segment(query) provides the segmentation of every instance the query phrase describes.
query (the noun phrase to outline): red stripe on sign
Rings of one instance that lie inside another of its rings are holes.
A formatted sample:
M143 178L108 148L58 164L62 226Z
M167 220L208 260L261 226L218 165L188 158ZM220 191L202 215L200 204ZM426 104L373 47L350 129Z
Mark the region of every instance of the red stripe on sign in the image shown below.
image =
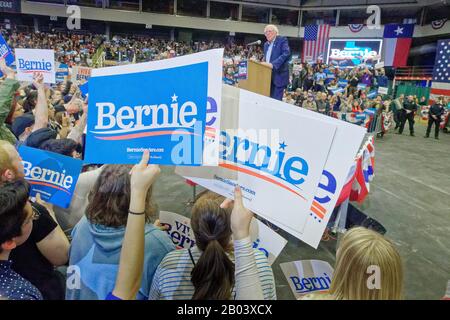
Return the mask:
M146 132L130 134L123 135L117 136L103 137L99 136L95 136L96 139L103 140L121 140L134 139L152 136L174 135L193 135L198 136L198 134L195 134L191 132L187 132L172 130L168 130L168 131Z
M321 205L320 204L318 201L313 201L312 206L316 207L318 210L324 214L328 211Z
M322 219L324 216L320 211L313 206L311 207L311 211L315 214L320 218Z
M57 190L62 191L70 195L70 192L58 186L53 185L53 184L42 182L35 181L29 180L28 182L31 184L36 185L40 185L50 187Z
M289 191L294 194L300 197L306 201L306 198L305 198L299 193L285 185L273 179L266 176L250 170L245 168L240 167L234 164L224 163L220 163L219 166L225 168L235 171L241 172L260 179L266 181L270 183L278 186Z

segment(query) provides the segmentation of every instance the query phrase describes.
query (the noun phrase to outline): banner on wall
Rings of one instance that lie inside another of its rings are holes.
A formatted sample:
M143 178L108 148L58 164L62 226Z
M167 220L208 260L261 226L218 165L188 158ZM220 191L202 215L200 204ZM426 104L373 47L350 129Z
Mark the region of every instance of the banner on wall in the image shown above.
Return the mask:
M220 125L221 79L223 48L165 60L98 69L93 69L89 84L89 104L85 161L92 163L125 164L138 163L144 149L149 149L152 163L170 165L217 165L219 141L218 136Z
M281 263L280 266L296 299L301 299L304 295L314 293L328 293L331 284L333 273L333 269L329 263L321 260L303 260L293 262Z
M348 173L367 130L323 115L233 87L225 86L222 105L224 109L222 126L220 155L222 160L218 168L176 168L175 172L190 180L226 197L233 198L233 188L238 183L244 193L244 203L249 209L305 242L316 248L320 240L346 179ZM250 139L243 134L249 130L258 130L262 128L267 131ZM321 130L327 134L314 135L314 139L298 139L298 137L311 137L310 131L317 133ZM235 128L239 128L245 132L240 132ZM269 137L267 132L274 133Z
M25 179L30 183L31 187L30 196L35 196L37 192L41 195L41 199L47 202L54 204L63 208L68 208L70 204L82 166L82 161L74 158L60 155L55 153L29 147L21 146L18 150L23 162L24 168Z
M17 80L24 81L33 82L33 75L35 72L39 72L43 74L44 79L44 83L55 84L55 75L56 71L55 64L55 56L53 50L35 49L15 49L16 64L17 72Z
M381 60L382 40L380 39L330 39L328 45L327 64L342 67L352 67L364 64L369 67L373 67Z
M253 244L253 248L260 250L268 259L269 264L272 265L279 255L287 243L287 240L282 237L259 220L254 218L253 217L250 228L250 237ZM160 222L168 227L167 232L178 249L189 249L195 246L195 238L191 226L190 219L182 215L166 211L161 211L159 216Z
M0 12L20 13L21 11L21 0L1 0L0 3Z

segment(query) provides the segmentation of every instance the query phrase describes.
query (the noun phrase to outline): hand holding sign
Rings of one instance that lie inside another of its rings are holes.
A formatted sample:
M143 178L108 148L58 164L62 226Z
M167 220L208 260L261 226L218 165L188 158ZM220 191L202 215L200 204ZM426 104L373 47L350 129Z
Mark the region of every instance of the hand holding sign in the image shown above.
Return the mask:
M141 160L138 164L134 166L131 172L131 190L133 191L146 193L150 187L156 179L160 172L160 168L158 165L154 165L148 164L149 158L150 158L149 151L145 149Z
M236 186L234 192L235 196L235 200L227 199L221 204L221 208L228 208L233 203L233 209L231 215L231 227L233 234L234 240L239 240L248 237L250 234L250 224L252 220L253 216L251 211L244 207L241 188L238 186Z
M1 58L0 61L0 71L4 74L5 74L7 78L12 79L16 78L15 77L15 71L11 68L6 65L6 63L5 59Z
M56 217L54 212L53 205L50 203L46 202L41 199L41 196L39 192L36 194L35 200L36 198L36 203L37 203L42 206L46 208L50 215L56 220Z
M44 78L42 73L38 72L34 72L33 75L33 84L37 90L41 90L46 88L45 87L43 81Z

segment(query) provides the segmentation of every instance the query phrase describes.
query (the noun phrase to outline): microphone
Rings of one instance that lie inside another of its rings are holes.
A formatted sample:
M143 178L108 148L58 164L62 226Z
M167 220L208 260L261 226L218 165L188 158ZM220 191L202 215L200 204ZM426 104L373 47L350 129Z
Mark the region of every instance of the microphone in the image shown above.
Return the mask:
M258 40L247 44L247 46L258 45L262 44L261 43L261 40Z

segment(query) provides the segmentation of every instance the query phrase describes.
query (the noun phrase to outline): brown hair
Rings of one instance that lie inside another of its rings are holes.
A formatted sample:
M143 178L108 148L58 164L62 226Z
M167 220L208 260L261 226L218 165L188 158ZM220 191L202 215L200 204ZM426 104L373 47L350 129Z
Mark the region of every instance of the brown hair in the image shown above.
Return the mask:
M231 298L231 294L235 279L234 273L235 269L234 264L229 258L225 252L228 251L231 238L230 210L220 208L220 204L224 198L211 193L206 193L196 201L193 207L192 212L191 226L194 233L197 245L202 252L202 254L192 271L191 276L191 280L195 288L192 300L227 300Z
M127 221L131 193L130 186L130 174L131 166L125 165L105 165L91 190L88 198L89 202L86 211L86 215L91 223L98 224L110 227L118 227L125 226ZM151 201L152 189L150 188L147 194L147 204L145 212L146 218L146 222L150 222L156 211L156 205Z

